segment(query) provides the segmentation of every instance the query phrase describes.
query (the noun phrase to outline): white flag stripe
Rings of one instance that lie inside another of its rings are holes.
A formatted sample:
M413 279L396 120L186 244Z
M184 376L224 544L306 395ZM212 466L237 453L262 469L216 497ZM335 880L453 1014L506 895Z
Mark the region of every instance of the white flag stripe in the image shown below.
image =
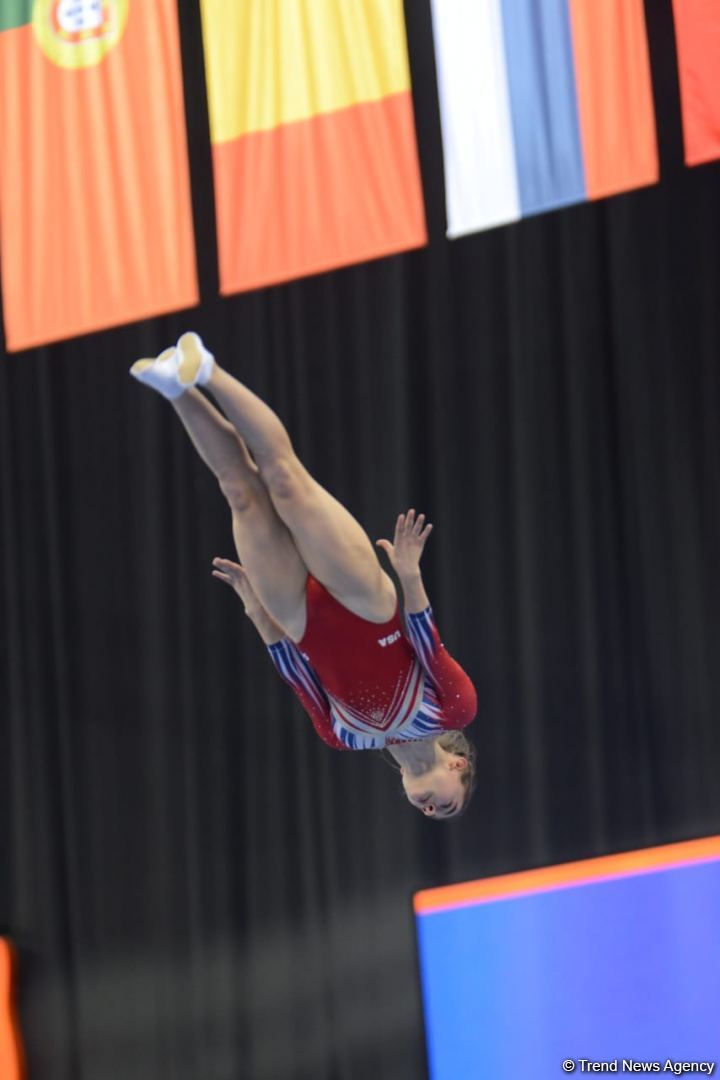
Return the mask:
M453 237L519 220L520 210L503 35L501 0L432 0L433 27L442 131L448 224L447 235Z

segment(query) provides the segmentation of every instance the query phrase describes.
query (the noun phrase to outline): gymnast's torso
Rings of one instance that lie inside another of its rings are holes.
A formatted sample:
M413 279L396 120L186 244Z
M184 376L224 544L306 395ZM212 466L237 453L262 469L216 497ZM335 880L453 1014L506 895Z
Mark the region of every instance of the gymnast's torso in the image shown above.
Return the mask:
M304 637L296 645L287 638L269 649L280 675L292 686L311 717L318 733L328 744L340 749L377 749L403 741L430 737L450 728L466 726L475 716L475 694L469 679L440 643L431 609L407 616L407 634L397 608L391 620L379 624L358 617L337 601L321 583L309 575L306 589L307 621Z

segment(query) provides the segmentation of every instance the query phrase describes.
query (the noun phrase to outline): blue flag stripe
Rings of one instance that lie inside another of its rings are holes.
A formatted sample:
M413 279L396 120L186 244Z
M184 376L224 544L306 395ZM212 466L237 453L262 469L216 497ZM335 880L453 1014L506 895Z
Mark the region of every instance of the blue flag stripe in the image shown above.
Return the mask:
M503 27L520 203L523 217L587 199L582 152L568 0L502 0Z

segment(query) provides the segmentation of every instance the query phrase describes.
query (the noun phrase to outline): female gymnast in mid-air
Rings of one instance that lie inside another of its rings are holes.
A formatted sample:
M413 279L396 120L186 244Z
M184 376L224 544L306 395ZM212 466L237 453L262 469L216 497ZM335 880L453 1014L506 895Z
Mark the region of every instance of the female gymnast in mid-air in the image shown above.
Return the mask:
M196 333L188 333L154 360L139 360L130 371L137 379L169 398L203 460L215 475L231 509L233 534L240 563L216 557L212 574L234 588L266 646L279 673L295 691L322 740L338 750L387 749L398 762L407 799L427 816L439 820L459 815L468 801L475 774L474 750L461 730L476 716L476 695L472 682L441 644L418 565L432 526L412 509L398 517L393 541L378 540L399 578L404 598L406 633L400 619L396 590L366 533L350 513L312 478L297 457L283 423L262 400L217 365ZM197 388L201 386L211 393L223 414Z

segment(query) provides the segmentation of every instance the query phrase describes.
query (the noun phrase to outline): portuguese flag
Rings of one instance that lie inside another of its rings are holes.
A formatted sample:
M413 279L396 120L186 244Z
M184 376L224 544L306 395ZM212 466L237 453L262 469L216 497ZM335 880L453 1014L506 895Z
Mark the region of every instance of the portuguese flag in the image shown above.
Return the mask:
M226 294L275 283L424 245L426 233L416 146L402 0L201 0L215 184L221 291Z
M7 349L16 350L190 306L198 301L176 5L174 0L3 0L0 4L0 254Z

